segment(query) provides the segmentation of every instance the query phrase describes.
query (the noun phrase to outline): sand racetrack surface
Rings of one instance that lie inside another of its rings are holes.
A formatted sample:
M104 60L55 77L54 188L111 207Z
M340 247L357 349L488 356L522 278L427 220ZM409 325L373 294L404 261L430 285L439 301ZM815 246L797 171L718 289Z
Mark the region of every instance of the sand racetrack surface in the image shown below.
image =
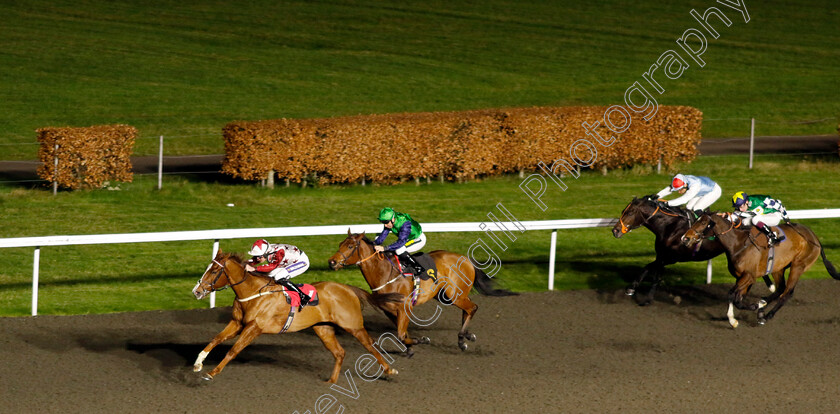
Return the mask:
M621 291L544 292L497 298L472 295L480 307L471 329L479 338L466 353L457 349L456 332L461 312L448 308L432 326L412 329L414 336L428 335L433 344L417 346L413 359L397 356L393 365L401 372L393 378L366 382L353 373L353 363L365 350L346 332L338 338L348 352L343 368L351 371L332 388L322 382L331 373L332 357L309 328L301 333L261 336L211 382L201 381L191 368L198 353L227 322L231 308L77 316L44 316L0 319L0 412L123 413L249 413L336 412L343 407L345 413L553 412L574 413L710 413L729 412L840 413L838 346L840 342L840 282L832 280L801 281L793 298L767 326L756 325L754 312L737 312L742 326L730 329L725 317L728 285L672 287L648 307L639 307ZM381 311L365 309L366 325L374 338L393 329ZM218 362L231 345L227 343L213 351L205 362L205 373ZM432 316L435 304L425 304L417 310L422 317ZM328 411L316 411L318 398L323 405L335 401ZM766 293L764 286L755 286L755 293Z

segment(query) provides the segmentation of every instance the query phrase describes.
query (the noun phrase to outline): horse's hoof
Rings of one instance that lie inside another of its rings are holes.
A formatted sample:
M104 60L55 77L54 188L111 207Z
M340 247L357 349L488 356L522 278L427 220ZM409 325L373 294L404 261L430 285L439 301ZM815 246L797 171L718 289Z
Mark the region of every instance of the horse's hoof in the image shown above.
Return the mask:
M764 325L766 324L767 320L764 318L758 318L757 321L758 324L763 326Z
M768 287L769 292L774 293L776 290L776 286L774 285L772 285Z
M213 378L212 376L208 374L205 374L200 377L203 380L207 381L211 381Z
M419 337L418 343L421 344L430 344L431 341L429 337L424 336L420 338Z
M758 309L760 309L764 308L767 304L767 302L763 299L761 299L758 303Z
M733 329L738 327L739 323L737 320L733 320L735 321L730 321L730 324Z
M196 372L200 372L203 368L203 364L196 364L195 366L194 364L193 371Z
M625 291L625 295L630 296L634 296L635 294L635 289L629 288L628 287Z
M387 372L388 375L397 375L399 371L393 368L389 368Z
M468 348L468 344L464 342L460 342L462 343L459 343L459 346L462 351L466 351Z
M477 339L475 334L471 333L465 337L466 339L470 341L475 342L476 340Z
M412 348L409 347L404 353L407 358L411 358L414 356L414 352Z

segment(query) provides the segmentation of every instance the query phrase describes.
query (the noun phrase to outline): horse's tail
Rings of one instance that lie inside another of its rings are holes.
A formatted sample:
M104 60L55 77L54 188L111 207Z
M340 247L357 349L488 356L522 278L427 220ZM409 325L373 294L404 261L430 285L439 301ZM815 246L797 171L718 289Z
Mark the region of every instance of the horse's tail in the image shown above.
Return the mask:
M471 261L474 268L474 272L475 274L473 287L480 293L487 296L507 296L518 295L518 293L513 292L503 289L498 289L494 287L494 281L482 270L478 267L474 261Z
M353 293L358 297L363 309L365 301L375 307L379 308L388 303L395 303L403 301L403 295L399 293L389 293L373 294L356 287L348 285Z
M824 265L826 269L833 279L840 280L840 275L834 266L826 257L824 252L824 248L820 244L820 252Z

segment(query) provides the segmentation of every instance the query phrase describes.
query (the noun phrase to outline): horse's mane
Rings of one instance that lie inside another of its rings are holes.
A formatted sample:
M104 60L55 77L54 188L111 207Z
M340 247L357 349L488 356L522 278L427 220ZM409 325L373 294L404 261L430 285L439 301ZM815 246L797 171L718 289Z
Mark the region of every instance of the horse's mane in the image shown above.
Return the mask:
M374 245L373 241L368 238L366 234L364 234L362 238L362 241L371 246L373 246ZM351 236L356 236L361 235L358 233L356 233Z
M238 263L241 264L243 263L243 259L241 257L238 253L229 253L229 259L233 259L234 260Z

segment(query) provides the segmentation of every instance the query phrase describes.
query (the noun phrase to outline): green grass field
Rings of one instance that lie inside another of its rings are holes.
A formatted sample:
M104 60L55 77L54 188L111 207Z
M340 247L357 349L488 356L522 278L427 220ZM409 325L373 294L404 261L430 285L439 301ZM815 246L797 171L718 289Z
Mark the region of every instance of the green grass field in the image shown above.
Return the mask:
M0 55L0 150L2 159L36 159L35 129L42 127L126 123L140 128L136 154L156 154L157 135L166 135L166 155L222 153L221 126L233 120L322 117L356 114L452 110L543 105L603 105L621 103L625 91L668 49L680 50L674 40L689 28L700 27L688 12L718 6L732 21L730 28L713 20L721 37L709 40L703 69L689 60L690 68L677 80L659 79L667 92L657 97L660 104L694 106L705 112L704 137L748 136L750 116L758 118L757 135L834 134L840 109L838 10L835 1L748 2L749 24L736 11L709 0L682 2L596 0L573 2L509 1L396 3L381 1L190 2L163 0L144 2L89 0L44 3L8 2L0 3L2 51ZM814 124L796 124L787 121L822 120Z
M789 209L839 208L834 174L840 174L840 162L836 157L816 158L799 156L759 157L753 170L747 170L745 156L703 157L658 176L649 165L602 174L586 171L579 179L570 181L568 190L550 189L543 200L550 206L544 213L517 188L522 179L512 175L461 184L435 182L423 185L298 187L267 189L252 185L206 182L196 178L167 176L162 191L156 191L156 177L140 176L132 183L119 184L120 191L107 190L63 192L54 197L47 191L0 186L0 206L6 219L0 237L147 232L364 223L374 223L379 208L386 205L408 212L422 222L483 221L500 201L520 220L617 217L632 197L652 193L667 185L674 171L713 176L724 188L724 195L712 208L728 210L728 197L737 190L767 193L783 200ZM41 250L40 314L67 314L207 307L207 302L196 301L189 293L211 258L212 240L207 241L46 247ZM642 228L618 240L605 228L559 231L558 240L556 284L557 289L620 289L653 258L651 233ZM550 231L534 231L523 234L500 255L504 266L497 279L501 286L519 291L541 291L546 289ZM0 248L0 315L29 315L33 248ZM336 272L328 270L326 262L343 239L340 235L276 240L301 246L312 260L312 268L296 281L333 280L364 287L360 272L354 267ZM820 236L829 258L840 264L840 219L804 220ZM443 249L464 253L481 233L430 233L426 250ZM696 284L705 281L705 262L671 266L667 284ZM714 261L714 283L732 283L722 257ZM245 252L253 240L227 240L220 242L223 250ZM828 275L818 261L805 277L824 278ZM218 304L228 306L233 299L227 291L219 295Z

